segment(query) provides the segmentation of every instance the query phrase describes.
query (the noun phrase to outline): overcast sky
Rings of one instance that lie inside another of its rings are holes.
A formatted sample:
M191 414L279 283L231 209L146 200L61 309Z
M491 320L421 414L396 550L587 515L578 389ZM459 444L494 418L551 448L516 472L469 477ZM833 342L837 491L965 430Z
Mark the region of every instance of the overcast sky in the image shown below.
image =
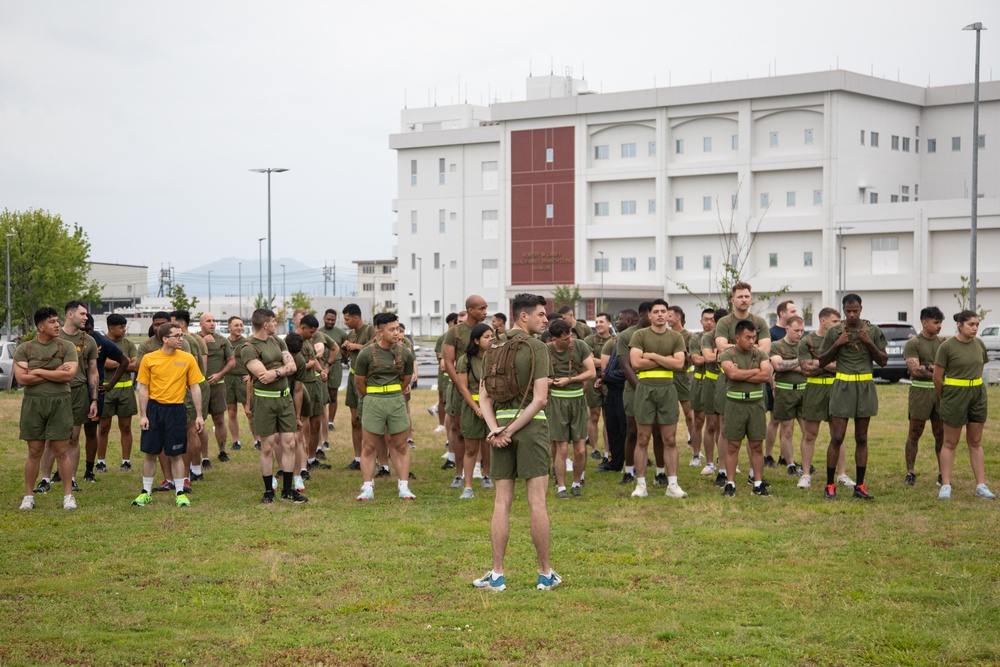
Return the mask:
M841 68L920 85L969 83L973 76L975 33L960 31L968 23L983 21L982 80L1000 75L1000 3L993 0L826 1L606 2L571 0L485 2L187 2L0 0L0 208L44 208L87 230L94 261L147 264L152 271L169 262L182 271L227 256L256 260L258 237L266 235L266 177L248 169L283 166L291 171L272 176L273 257L295 257L310 266L388 256L394 240L390 232L397 167L386 135L399 130L400 109L438 103L486 103L488 90L503 101L524 99L524 77L570 66L595 90L606 92L753 77Z

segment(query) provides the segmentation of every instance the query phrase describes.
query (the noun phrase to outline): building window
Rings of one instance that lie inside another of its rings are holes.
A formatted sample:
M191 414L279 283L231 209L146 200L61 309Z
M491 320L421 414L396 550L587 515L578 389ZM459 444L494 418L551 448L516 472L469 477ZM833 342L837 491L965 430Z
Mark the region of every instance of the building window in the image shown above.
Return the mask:
M813 267L813 253L810 251L805 251L803 254L803 267Z
M952 137L952 151L961 151L961 137Z
M481 214L482 228L482 233L483 239L498 239L498 210L483 210Z
M903 137L902 140L902 151L907 152L911 151L910 150L910 138L908 137Z
M374 266L372 265L365 265L363 266L362 267L362 273L365 274L374 274Z
M609 202L595 202L594 207L594 213L595 217L608 216L609 214Z
M440 300L434 300L434 306L433 313L437 314L441 312L441 304Z
M416 301L411 301L411 314L417 314L417 306Z
M675 198L675 212L679 213L684 211L684 202L683 198Z
M656 269L656 257L649 257L648 260L648 270L651 271L655 271Z
M636 143L622 143L621 146L621 158L632 158L636 157Z
M901 196L901 201L904 202L904 203L909 201L909 196L904 196Z
M391 300L388 300L384 301L384 308L388 310L394 309L393 308L393 303Z
M900 200L899 199L898 195L894 194L890 194L890 203L896 203Z
M382 273L385 274L391 274L392 270L392 267L388 265L383 265L382 269Z
M439 233L446 233L446 209L439 209Z
M899 142L900 137L896 135L891 135L891 150L899 150L900 146L900 140Z
M703 196L703 211L710 212L712 209L712 198L709 196Z
M822 205L822 190L813 190L813 204L816 206Z
M731 149L735 151L738 150L739 146L739 136L735 134L731 136Z
M457 261L450 261L449 266L449 268L454 269L458 268L457 267Z
M632 272L636 271L636 258L632 257L628 258L622 258L621 262L622 272Z
M860 141L861 145L865 145L865 130L861 129L863 130L860 130Z
M498 176L498 165L497 161L486 161L481 163L481 177L483 190L497 190L499 181Z
M648 213L651 214L655 214L656 212L656 200L654 199L649 199L648 202Z
M897 274L898 270L899 240L898 236L887 236L885 237L873 237L871 240L872 275L878 275Z
M684 256L675 256L675 270L684 270ZM649 258L652 260L653 258Z
M703 269L708 270L712 269L712 260L710 255L703 255Z
M760 207L765 208L769 207L770 203L769 197L769 193L760 193Z
M598 258L594 260L594 269L595 273L606 273L608 270L609 262L609 258Z
M433 255L433 268L435 269L439 269L440 267L440 253L436 251Z
M553 163L554 161L554 149L552 148L546 148L546 162L549 163Z
M457 165L454 163L450 163L449 166L449 171L454 174L457 170Z
M909 194L910 189L908 185L902 185L901 188L901 193L904 194Z
M482 259L482 283L483 287L495 288L499 286L499 278L498 259Z
M807 145L814 145L814 129L804 129L804 143Z
M438 170L439 174L439 184L445 184L446 178L445 174L446 174L445 168L446 162L444 158L439 158Z
M684 154L684 139L677 139L675 142L675 154Z
M769 253L769 267L774 268L778 266L778 253Z
M978 144L978 148L983 149L986 147L986 140L985 135L978 135L978 139L977 144Z
M927 139L927 153L936 153L936 139Z
M363 283L362 287L363 291L368 292L374 291L374 283Z
M417 268L417 259L415 253L411 253L411 270L416 270Z
M703 137L703 152L712 152L712 137Z
M599 145L595 147L595 159L600 160L609 159L609 145Z
M769 143L770 147L778 147L779 143L779 133L775 131L769 133Z
M449 215L450 220L452 221L456 221L457 219L457 213L455 212L451 212Z
M554 215L554 205L552 204L546 204L546 219L553 219Z
M418 228L418 216L417 211L413 210L415 211L411 211L411 234L417 234Z
M796 206L796 192L792 191L786 192L786 206L790 208Z
M731 209L734 210L738 207L738 196L737 194L733 194L732 196L731 194Z
M417 160L410 160L410 182L411 186L417 186Z
M636 200L623 200L621 203L621 215L636 215Z
M393 291L395 288L395 283L383 283L380 288L380 291L386 292L387 291Z
M872 131L870 134L870 143L871 147L878 147L879 133Z
M869 195L869 203L872 204L877 204L878 202L878 193L876 192L870 192Z
M649 141L648 144L648 155L651 156L655 156L656 154L656 142L654 141Z

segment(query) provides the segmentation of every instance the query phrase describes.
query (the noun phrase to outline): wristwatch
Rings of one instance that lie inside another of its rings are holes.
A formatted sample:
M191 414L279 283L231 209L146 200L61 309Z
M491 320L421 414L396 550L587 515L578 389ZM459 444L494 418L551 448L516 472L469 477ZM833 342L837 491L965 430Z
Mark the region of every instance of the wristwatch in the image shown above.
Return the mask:
M276 378L280 378L281 376L281 372L280 368L275 370L276 374Z

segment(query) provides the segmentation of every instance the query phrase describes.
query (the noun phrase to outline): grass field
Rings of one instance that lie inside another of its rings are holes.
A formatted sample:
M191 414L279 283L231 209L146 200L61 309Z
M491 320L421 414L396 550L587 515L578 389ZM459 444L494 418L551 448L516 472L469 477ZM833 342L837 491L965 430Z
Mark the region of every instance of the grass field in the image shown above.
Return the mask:
M79 511L64 512L59 492L36 497L36 511L20 513L24 445L16 439L20 395L0 395L0 545L0 665L664 665L668 664L825 665L996 665L1000 654L1000 504L975 499L967 451L958 450L953 500L937 501L932 440L925 434L916 488L904 486L905 386L881 386L882 415L873 422L867 484L877 500L823 500L821 482L805 493L780 470L772 471L774 498L753 498L742 481L736 498L726 499L682 457L681 483L691 497L671 501L650 485L651 497L638 502L612 476L589 474L584 498L557 502L550 492L553 563L566 583L552 592L535 591L536 566L528 532L523 486L518 487L507 567L508 590L500 595L473 589L469 583L488 569L492 492L477 490L476 500L459 502L439 461L444 438L430 433L437 421L425 412L435 395L416 391L415 503L397 501L394 480L378 484L374 503L354 502L360 475L339 470L350 459L348 412L341 409L330 458L335 470L314 473L304 506L258 504L262 488L254 449L246 447L227 464L216 463L192 494L192 507L181 511L159 493L147 509L129 506L141 487L140 472L118 473L117 435L113 433L107 472L77 495ZM987 425L987 480L1000 492L1000 435ZM1000 391L991 389L991 402L998 406Z

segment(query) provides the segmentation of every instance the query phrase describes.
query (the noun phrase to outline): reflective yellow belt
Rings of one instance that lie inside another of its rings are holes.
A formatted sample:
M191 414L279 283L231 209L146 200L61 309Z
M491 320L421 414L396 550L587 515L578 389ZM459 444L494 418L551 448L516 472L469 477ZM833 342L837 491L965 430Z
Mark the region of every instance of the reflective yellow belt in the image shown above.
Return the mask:
M349 374L355 374L355 370L352 368L349 369Z
M471 399L472 397L473 401L478 402L479 398L479 394L471 394Z
M705 371L704 376L709 379L714 381L718 379L719 375L717 373L713 373L709 371Z
M806 379L808 384L828 385L832 385L835 379L836 378L830 377L821 378L817 377L810 377Z
M935 389L934 381L920 380L911 380L911 386L914 387L924 389Z
M695 372L694 377L697 380L703 379L705 373L701 373Z
M389 384L391 385L377 386L366 386L366 394L383 394L402 391L402 384Z
M644 371L640 371L637 375L638 379L655 378L673 378L673 371L667 370L648 370Z
M127 388L132 386L132 382L131 380L127 380L125 381L121 381L115 384L113 388Z
M554 397L565 398L575 398L584 396L584 392L583 389L572 390L552 389L550 391L550 395Z
M968 387L979 386L983 384L982 378L970 379L955 379L946 377L944 380L944 385Z
M282 398L290 395L290 391L288 388L278 391L274 391L258 389L254 388L254 395L256 396L266 398Z
M687 373L693 372L695 367L693 366L695 365L691 365L684 371Z
M495 415L497 419L514 419L518 414L518 410L509 409L497 411ZM538 413L532 418L538 420L545 420L547 419L543 410Z
M778 389L793 391L804 390L807 383L795 383L775 382L775 388Z
M726 396L731 399L738 400L757 400L763 398L765 392L761 391L744 392L740 391L727 391Z
M836 380L851 382L859 382L872 380L873 376L871 373L863 374L846 374L837 372L836 376Z

